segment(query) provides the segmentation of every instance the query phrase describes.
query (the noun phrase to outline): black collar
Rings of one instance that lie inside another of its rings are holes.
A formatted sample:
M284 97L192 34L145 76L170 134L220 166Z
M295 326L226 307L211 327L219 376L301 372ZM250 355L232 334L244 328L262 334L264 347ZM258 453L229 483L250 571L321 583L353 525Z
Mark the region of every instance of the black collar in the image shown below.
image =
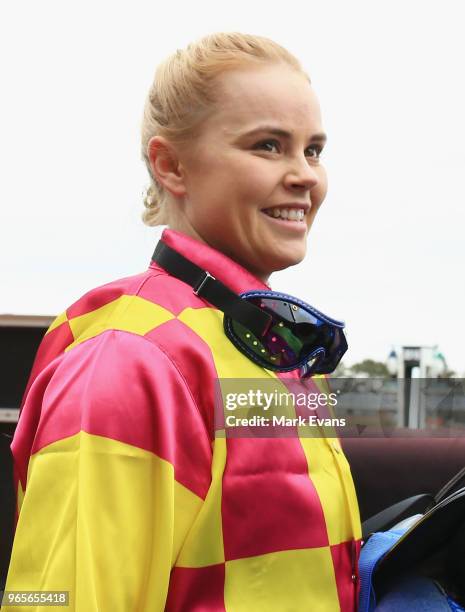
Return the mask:
M214 277L207 271L201 268L160 240L155 249L152 260L173 276L191 286L195 294L203 298L252 332L256 337L262 337L268 328L272 319L270 315L251 303L243 299Z

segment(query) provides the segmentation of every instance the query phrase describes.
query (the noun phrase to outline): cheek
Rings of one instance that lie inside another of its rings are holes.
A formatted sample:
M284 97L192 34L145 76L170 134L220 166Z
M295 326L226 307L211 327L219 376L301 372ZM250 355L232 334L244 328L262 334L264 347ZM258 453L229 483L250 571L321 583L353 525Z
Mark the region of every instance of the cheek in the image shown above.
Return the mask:
M210 183L215 193L220 195L222 202L232 204L237 213L240 209L244 211L259 206L267 200L275 187L275 177L268 167L256 159L239 159L232 157L227 164L216 165L210 172L210 177L216 177Z
M328 184L326 171L324 167L320 166L319 169L319 181L311 193L311 198L312 204L318 208L324 200L326 196L328 188Z
M252 208L256 208L266 202L276 185L276 172L263 160L256 157L234 152L230 155L221 155L211 150L208 155L204 153L192 161L190 176L194 178L187 186L191 199L202 204L200 213L204 218L210 217L211 222L221 220L221 216L229 218Z
M263 160L253 158L246 163L242 163L235 174L236 182L235 180L236 189L241 191L244 196L248 198L249 203L260 204L265 203L269 197L273 194L280 181L281 176L276 166L273 168L270 164Z

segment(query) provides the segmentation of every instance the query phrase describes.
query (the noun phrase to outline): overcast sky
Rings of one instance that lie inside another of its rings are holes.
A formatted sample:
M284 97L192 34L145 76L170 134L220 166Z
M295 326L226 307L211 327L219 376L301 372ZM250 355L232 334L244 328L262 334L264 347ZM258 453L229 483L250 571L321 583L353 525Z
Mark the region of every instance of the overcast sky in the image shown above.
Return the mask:
M316 1L159 2L65 1L2 2L0 12L1 95L0 99L1 211L0 242L0 313L56 315L92 287L146 269L159 233L141 224L142 192L148 181L139 151L139 130L143 103L157 64L176 49L212 31L235 30L269 36L296 54L309 73L321 103L328 144L322 159L329 174L329 192L310 234L308 257L301 265L272 276L272 287L301 297L326 313L346 320L350 346L346 364L368 357L384 360L393 345L438 345L453 370L465 374L463 317L465 302L464 275L465 169L464 0Z

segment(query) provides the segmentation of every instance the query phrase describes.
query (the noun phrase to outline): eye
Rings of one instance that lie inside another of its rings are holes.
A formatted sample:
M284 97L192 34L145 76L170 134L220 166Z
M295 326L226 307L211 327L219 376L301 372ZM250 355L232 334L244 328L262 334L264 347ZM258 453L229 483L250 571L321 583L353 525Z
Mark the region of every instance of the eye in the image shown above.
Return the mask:
M281 147L280 142L274 139L269 139L260 142L254 145L253 150L262 150L266 152L273 153L278 153L281 151ZM323 146L319 144L311 144L305 151L305 155L313 160L318 161L321 155L323 150Z
M277 140L271 139L263 141L262 141L254 145L254 149L257 149L264 150L271 153L274 152L272 147L275 147L277 152L279 150L280 144Z
M318 144L313 144L306 149L306 155L311 158L317 160L319 160L323 150L322 146Z

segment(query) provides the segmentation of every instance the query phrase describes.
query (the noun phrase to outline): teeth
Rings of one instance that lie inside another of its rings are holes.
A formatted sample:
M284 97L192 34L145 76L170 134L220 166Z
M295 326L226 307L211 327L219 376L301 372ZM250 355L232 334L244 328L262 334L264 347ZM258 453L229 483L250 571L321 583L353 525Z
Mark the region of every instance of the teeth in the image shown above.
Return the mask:
M303 222L305 214L304 209L287 208L278 208L274 207L276 208L267 209L263 212L275 218L280 218L293 221L298 221Z

